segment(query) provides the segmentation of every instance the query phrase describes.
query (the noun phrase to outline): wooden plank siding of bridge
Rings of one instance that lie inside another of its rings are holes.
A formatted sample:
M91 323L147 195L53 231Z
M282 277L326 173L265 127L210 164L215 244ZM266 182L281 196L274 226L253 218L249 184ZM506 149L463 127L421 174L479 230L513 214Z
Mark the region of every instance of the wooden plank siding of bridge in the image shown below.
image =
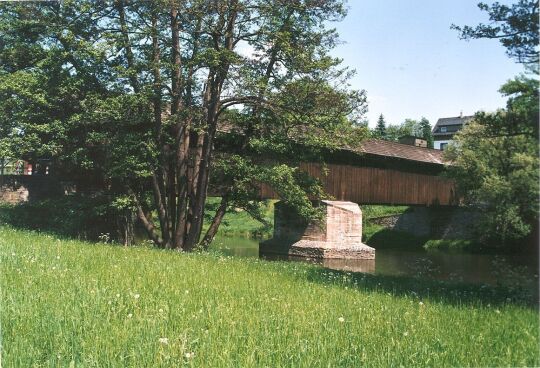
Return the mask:
M300 164L299 168L308 174L321 180L326 193L335 200L351 201L360 204L420 205L427 206L435 205L448 206L457 205L459 201L455 194L455 182L441 175L445 170L445 161L442 151L376 139L369 139L360 142L354 147L348 146L328 153L325 159L325 176L322 164L305 162ZM269 186L261 183L260 194L260 199L279 199L279 195ZM242 135L242 131L236 131L234 127L223 125L219 130L224 136L231 137ZM220 149L225 152L231 149L230 145L234 145L234 140L226 140L221 144Z
M447 206L458 205L458 199L455 193L455 184L452 180L441 175L445 171L442 151L377 140L363 141L361 147L353 151L349 150L334 155L334 161L327 164L324 171L322 164L312 163L300 163L300 169L321 181L326 192L336 200L350 201L360 204L420 205L429 206L436 205ZM278 198L277 194L269 187L263 184L261 191L261 198Z
M364 167L357 167L349 165L342 165L330 164L326 165L327 176L323 174L322 165L314 163L301 163L300 169L321 181L326 192L336 200L343 200L362 204L427 205L441 205L445 206L457 204L454 192L454 183L450 180L440 176L399 171L386 168ZM261 197L266 199L279 197L269 186L263 185L261 189Z

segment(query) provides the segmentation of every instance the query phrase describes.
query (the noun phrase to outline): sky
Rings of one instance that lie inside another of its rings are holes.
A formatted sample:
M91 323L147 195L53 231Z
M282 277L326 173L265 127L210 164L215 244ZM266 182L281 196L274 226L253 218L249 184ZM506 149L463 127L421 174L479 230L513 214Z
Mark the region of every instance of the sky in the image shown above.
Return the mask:
M497 91L504 82L523 72L523 67L512 60L505 54L505 48L496 40L460 40L458 32L450 29L451 24L473 26L481 22L488 23L488 14L477 8L475 0L348 0L349 13L343 22L332 24L337 30L343 43L331 53L343 59L343 65L353 68L357 73L350 83L353 89L366 89L368 98L368 120L371 127L375 126L379 115L383 114L387 123L398 124L408 118L416 119L426 116L433 126L439 118L473 114L479 110L492 111L505 106L505 98Z

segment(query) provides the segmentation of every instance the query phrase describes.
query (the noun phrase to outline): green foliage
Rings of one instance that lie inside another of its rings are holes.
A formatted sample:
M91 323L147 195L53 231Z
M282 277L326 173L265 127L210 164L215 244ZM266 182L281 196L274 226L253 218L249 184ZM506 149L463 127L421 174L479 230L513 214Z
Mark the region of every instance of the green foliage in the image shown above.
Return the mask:
M467 26L461 28L454 25L464 39L479 38L498 38L506 49L509 56L524 64L532 73L528 76L522 75L504 84L499 91L508 98L506 109L491 113L478 112L473 122L456 135L455 144L451 145L446 154L448 159L452 161L449 173L457 182L459 191L467 203L482 210L484 220L477 228L479 239L484 242L495 242L502 245L520 240L530 233L533 226L538 223L539 207L539 157L538 124L539 120L538 91L538 42L539 38L538 12L539 6L537 1L521 0L510 6L498 3L491 5L481 3L477 6L488 13L493 24L487 25L481 24L474 28Z
M23 203L18 205L0 204L0 223L23 229L29 229L64 237L79 238L91 240L97 240L100 235L108 234L110 239L115 237L115 214L113 209L109 208L109 199L104 197L96 197L66 196L64 197Z
M511 81L501 89L505 91L514 91L506 110L500 110L492 114L478 113L473 121L455 136L455 144L451 144L446 155L452 164L449 168L449 174L456 179L459 191L464 197L466 203L481 209L484 221L477 227L481 242L495 242L503 245L521 239L530 233L532 225L538 221L538 185L539 179L538 138L533 128L537 121L533 121L538 115L538 104L530 104L530 96L538 93L536 84ZM522 89L514 89L518 84Z
M434 139L432 133L432 127L429 121L424 117L422 117L419 123L420 133L422 134L418 137L421 137L427 141L427 147L429 148L433 148L434 146Z
M386 137L386 123L384 119L384 116L381 114L378 119L376 127L372 135L375 138L381 139L385 139Z
M361 205L362 216L363 220L367 220L375 218L394 215L398 215L402 214L410 208L407 206L402 206L380 205Z
M272 234L274 215L274 201L269 200L265 201L255 201L251 200L242 207L233 207L234 204L238 204L238 202L231 202L223 219L219 229L218 235L233 236L241 236L257 238L268 237ZM209 197L206 206L206 225L207 227L219 205L221 199L217 197Z
M495 2L491 6L485 3L479 3L478 7L489 14L491 24L480 24L475 27L468 26L460 27L452 24L452 28L460 32L461 38L466 40L483 38L494 39L498 39L506 49L509 56L517 60L518 62L527 64L536 69L538 63L539 27L538 21L539 15L539 7L538 0L520 0L513 4L508 5Z
M305 367L472 366L538 366L538 308L521 304L507 288L439 282L409 277L340 273L307 264L224 257L218 254L191 254L140 247L128 248L74 241L63 241L51 236L0 228L0 257L2 264L1 290L2 364L11 367L54 366L161 367L182 366L220 367L285 366Z
M424 249L429 250L459 251L460 252L465 251L469 251L474 250L477 246L473 241L460 239L429 239L423 246Z
M303 177L297 170L299 160L308 157L322 157L322 153L366 136L366 129L358 126L366 110L366 91L351 91L347 82L354 72L340 66L341 61L329 54L339 41L336 31L328 27L330 22L341 20L347 14L343 0L319 1L250 0L169 2L126 1L101 2L84 1L7 3L0 4L0 123L0 157L19 157L31 160L44 157L52 159L63 175L78 179L92 178L113 196L129 194L137 213L152 240L159 246L192 249L199 240L210 176L223 190L226 206L246 208L251 213L258 212L251 201L258 182L268 183L303 216L314 214L307 196L324 197L314 181ZM237 142L228 158L213 150L223 125L234 127ZM159 224L144 215L153 211L158 214ZM251 50L248 56L241 53L242 47Z
M389 125L386 129L385 139L391 141L398 141L399 138L405 136L413 136L422 138L428 141L428 148L433 148L433 138L431 130L432 130L430 122L426 118L422 117L420 121L415 120L411 119L407 119L402 123L398 125Z

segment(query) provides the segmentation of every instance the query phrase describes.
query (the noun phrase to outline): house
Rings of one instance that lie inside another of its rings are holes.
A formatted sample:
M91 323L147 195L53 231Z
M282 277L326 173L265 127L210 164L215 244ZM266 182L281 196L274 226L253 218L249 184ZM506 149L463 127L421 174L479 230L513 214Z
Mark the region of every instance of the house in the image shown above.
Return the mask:
M457 117L443 118L439 118L432 131L433 136L434 140L434 149L444 150L453 137L458 131L462 129L464 125L471 121L475 116L464 116L461 114Z

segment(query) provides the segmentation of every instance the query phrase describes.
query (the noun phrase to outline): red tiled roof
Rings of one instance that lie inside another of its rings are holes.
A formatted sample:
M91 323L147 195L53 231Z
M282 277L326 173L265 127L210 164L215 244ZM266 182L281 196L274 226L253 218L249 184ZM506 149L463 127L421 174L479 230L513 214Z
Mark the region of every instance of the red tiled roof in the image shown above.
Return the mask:
M425 148L388 141L373 139L369 139L361 142L359 148L352 150L363 153L380 156L397 158L414 161L424 162L434 164L444 164L445 162L443 158L443 151L439 150Z

